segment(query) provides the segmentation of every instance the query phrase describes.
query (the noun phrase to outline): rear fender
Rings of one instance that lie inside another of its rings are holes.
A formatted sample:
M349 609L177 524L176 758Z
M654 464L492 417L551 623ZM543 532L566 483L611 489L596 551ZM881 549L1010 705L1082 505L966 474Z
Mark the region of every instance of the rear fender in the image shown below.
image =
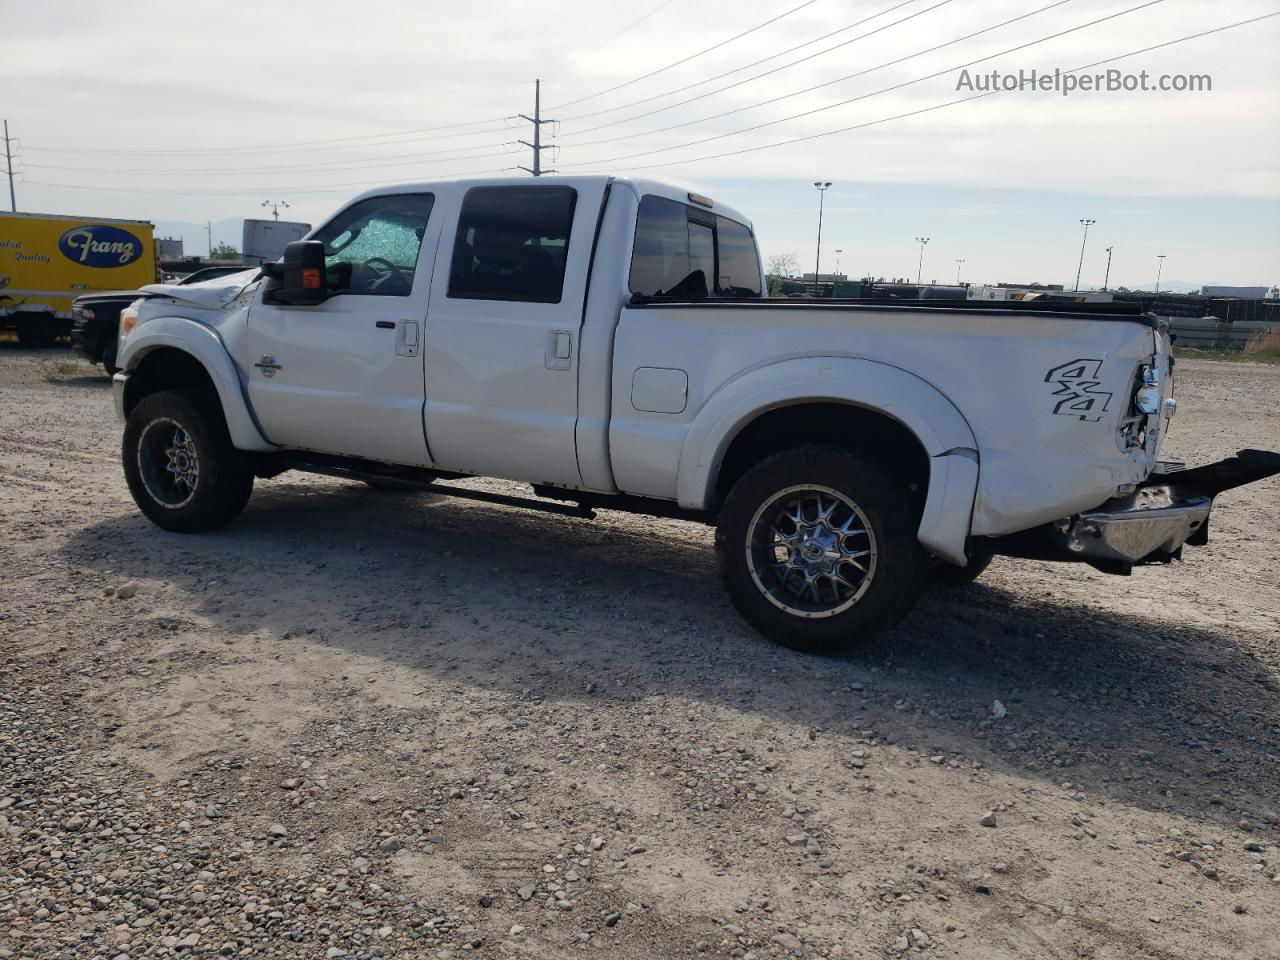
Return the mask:
M172 348L186 353L199 362L209 376L216 390L233 444L237 449L259 452L269 452L277 449L262 433L252 412L238 369L216 331L202 323L182 317L156 317L138 325L120 346L117 362L124 374L132 374L149 354L163 348ZM125 403L129 403L127 385Z
M690 426L680 457L677 491L680 506L700 511L712 507L719 471L731 443L741 430L766 411L803 402L843 402L883 414L902 424L916 437L930 460L930 480L918 535L922 544L934 554L958 565L966 562L965 550L978 480L978 446L968 422L950 400L929 383L904 370L881 362L849 357L810 357L787 360L746 371L719 388L709 399Z

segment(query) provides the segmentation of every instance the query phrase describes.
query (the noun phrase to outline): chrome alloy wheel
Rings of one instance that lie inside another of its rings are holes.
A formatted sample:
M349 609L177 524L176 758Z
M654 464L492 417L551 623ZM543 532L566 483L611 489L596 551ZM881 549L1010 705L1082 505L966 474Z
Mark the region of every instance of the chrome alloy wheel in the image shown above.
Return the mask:
M764 502L754 514L747 529L746 560L756 586L772 604L792 615L810 619L832 617L852 607L867 591L876 573L876 538L864 513L850 498L831 488L818 485L795 485L779 491Z
M182 508L193 499L199 480L199 460L195 444L187 430L178 422L169 418L157 418L146 425L138 441L137 454L139 473L148 493L158 505L171 509Z

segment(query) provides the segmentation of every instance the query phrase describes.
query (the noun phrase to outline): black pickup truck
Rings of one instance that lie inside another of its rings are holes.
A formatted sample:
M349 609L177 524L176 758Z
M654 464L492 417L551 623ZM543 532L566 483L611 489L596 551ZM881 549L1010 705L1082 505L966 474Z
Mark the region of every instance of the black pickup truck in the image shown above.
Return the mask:
M75 298L72 309L71 343L76 352L93 363L102 363L109 375L115 374L119 319L121 311L140 296L137 291L100 291ZM175 285L191 285L248 269L245 265L222 264L197 270L177 281Z

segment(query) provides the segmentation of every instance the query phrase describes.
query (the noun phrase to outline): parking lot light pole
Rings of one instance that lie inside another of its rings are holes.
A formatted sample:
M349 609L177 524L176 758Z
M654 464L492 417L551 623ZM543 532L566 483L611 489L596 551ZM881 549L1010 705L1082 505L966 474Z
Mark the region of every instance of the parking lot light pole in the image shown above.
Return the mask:
M836 255L836 265L835 272L837 276L840 274L840 256L843 251L841 248L838 248L834 251Z
M1075 284L1073 289L1078 292L1079 288L1086 243L1089 226L1097 222L1095 219L1081 219L1079 222L1083 225L1084 229L1080 256Z
M1110 246L1105 249L1108 255L1106 270L1104 277L1103 291L1107 291L1109 280L1109 274L1111 266L1113 247Z
M824 198L826 190L832 186L832 182L815 181L813 185L819 190L820 200L819 215L817 233L817 248L815 265L814 292L815 297L820 296L820 283L819 279L820 273L821 238Z
M921 285L922 281L922 271L923 255L925 247L930 240L930 237L915 237L916 242L920 244L920 248L918 264L917 285Z
M956 284L957 286L961 285L961 266L967 261L962 258L956 258L957 270L957 275Z
M1167 255L1157 255L1158 265L1158 270L1157 279L1154 292L1158 295L1162 276L1163 261Z

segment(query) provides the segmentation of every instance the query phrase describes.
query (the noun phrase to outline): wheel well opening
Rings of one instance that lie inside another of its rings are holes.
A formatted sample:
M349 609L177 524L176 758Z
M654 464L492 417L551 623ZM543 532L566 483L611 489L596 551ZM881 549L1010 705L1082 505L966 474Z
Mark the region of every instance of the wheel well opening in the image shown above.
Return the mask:
M207 395L216 395L216 388L212 379L202 364L190 354L174 347L162 347L145 355L137 367L131 370L125 401L125 412L126 416L144 397L161 390L177 390Z
M914 434L900 422L882 413L845 403L823 402L802 402L770 410L749 423L734 437L722 461L716 482L715 497L717 507L738 479L757 462L777 452L799 446L817 444L845 447L874 460L911 492L913 499L921 510L930 475L929 457Z

